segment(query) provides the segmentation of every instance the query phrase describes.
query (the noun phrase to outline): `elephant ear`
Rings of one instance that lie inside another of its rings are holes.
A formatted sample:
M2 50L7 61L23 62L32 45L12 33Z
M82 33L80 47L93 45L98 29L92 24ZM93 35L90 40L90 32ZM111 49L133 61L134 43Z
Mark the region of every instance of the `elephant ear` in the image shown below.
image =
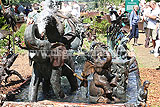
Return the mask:
M64 45L60 43L53 43L51 47L50 60L51 63L53 67L60 67L64 65L64 60L66 59L67 55L67 51Z

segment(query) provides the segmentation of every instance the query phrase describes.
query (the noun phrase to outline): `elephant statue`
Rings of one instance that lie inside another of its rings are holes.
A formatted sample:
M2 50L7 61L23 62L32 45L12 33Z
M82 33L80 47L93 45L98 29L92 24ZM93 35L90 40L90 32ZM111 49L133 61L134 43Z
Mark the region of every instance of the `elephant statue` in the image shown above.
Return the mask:
M78 85L76 77L73 74L75 73L66 66L66 63L70 68L74 69L74 65L73 61L71 57L67 55L65 46L61 43L56 43L55 41L53 42L54 39L59 36L54 34L59 34L56 26L56 22L53 23L49 23L53 25L49 28L51 29L46 29L46 30L55 31L55 33L53 32L51 36L51 33L47 34L48 31L46 33L46 38L49 38L47 39L41 40L40 37L40 35L36 24L32 24L28 26L27 27L24 34L24 39L26 46L26 47L29 51L29 55L30 63L31 66L33 61L33 70L30 84L29 89L29 96L28 94L29 101L37 101L38 85L39 87L40 82L44 83L42 85L42 87L43 93L46 94L49 90L49 86L51 86L53 90L56 97L59 98L63 98L66 96L61 88L61 79L60 77L64 75L66 76L71 86L71 91L75 91L78 89ZM50 17L54 19L52 20L55 21L54 17ZM47 25L46 28L48 27Z

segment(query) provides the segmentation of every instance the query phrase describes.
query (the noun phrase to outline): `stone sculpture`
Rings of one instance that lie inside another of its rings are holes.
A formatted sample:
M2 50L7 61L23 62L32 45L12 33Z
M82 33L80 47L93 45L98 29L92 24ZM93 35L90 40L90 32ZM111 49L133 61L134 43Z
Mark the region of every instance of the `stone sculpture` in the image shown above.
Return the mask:
M148 88L150 84L150 83L147 79L145 82L144 80L143 86L141 86L138 92L138 94L137 98L138 96L137 101L137 106L140 107L149 107L149 105L147 101L148 89Z

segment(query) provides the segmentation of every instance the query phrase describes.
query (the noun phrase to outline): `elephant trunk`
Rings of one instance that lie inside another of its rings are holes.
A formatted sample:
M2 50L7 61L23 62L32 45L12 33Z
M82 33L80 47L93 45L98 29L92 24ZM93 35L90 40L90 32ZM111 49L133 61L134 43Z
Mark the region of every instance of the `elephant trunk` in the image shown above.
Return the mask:
M25 29L24 38L25 44L27 48L31 49L36 46L36 41L35 34L34 30L35 32L35 26L36 25L32 24L26 27L28 28ZM37 47L36 47L37 49L39 48Z
M37 38L39 35L39 31L37 35L36 32L37 29L38 31L37 26L38 25L32 24L28 26L27 27L24 34L24 39L26 47L30 50L33 49L33 50L48 49L50 48L50 42L46 40L41 40Z

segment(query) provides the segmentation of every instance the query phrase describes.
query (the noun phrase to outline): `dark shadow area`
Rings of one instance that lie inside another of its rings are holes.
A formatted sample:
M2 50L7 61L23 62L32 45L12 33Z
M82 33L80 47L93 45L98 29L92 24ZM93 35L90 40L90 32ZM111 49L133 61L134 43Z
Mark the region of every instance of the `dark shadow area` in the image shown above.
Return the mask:
M156 67L156 70L160 70L160 65L157 69Z
M144 44L138 44L138 46L142 46Z
M6 87L12 86L23 82L25 81L23 80L18 80L16 81L12 81L9 83L4 86Z
M139 30L139 33L143 33L142 34L146 32L143 30Z
M136 45L132 44L132 46L142 46L144 44L140 44Z
M149 46L149 48L152 48L154 46Z

